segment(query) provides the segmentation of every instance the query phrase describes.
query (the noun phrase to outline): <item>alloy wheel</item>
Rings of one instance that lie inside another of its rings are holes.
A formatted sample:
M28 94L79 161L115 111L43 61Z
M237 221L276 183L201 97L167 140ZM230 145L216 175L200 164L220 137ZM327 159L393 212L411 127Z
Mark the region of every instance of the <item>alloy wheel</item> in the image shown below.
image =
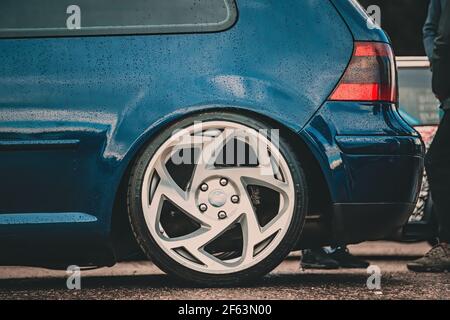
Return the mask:
M241 124L229 121L209 121L199 124L194 124L175 133L159 147L151 159L144 173L141 197L143 213L148 230L157 244L170 258L195 271L212 274L228 274L244 270L255 265L272 253L283 238L293 218L295 193L293 179L286 161L276 145L276 141L268 138L264 132L260 132Z

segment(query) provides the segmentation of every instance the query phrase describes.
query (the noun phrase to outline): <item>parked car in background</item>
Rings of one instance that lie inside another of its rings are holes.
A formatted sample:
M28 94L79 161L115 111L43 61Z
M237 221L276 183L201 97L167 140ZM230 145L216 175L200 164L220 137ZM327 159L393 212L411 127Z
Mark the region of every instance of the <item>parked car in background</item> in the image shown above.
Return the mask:
M431 89L431 80L432 74L430 70L430 64L427 57L397 57L397 61L399 88L399 106L400 112L404 119L410 123L421 135L427 149L429 148L437 130L440 119L439 102L434 95ZM433 206L432 197L429 191L429 186L425 170L421 190L417 204L404 230L404 240L427 240L433 242L437 234L437 227L436 218L433 212Z
M231 285L262 276L276 267L292 250L337 243L354 243L382 238L402 230L416 202L422 178L424 145L418 133L400 116L397 106L397 81L394 57L389 39L380 28L367 28L368 16L355 1L235 0L77 0L78 9L66 10L71 2L58 0L0 1L0 264L64 267L71 266L110 266L140 250L161 269L180 278L208 285ZM82 13L80 28L66 28L67 12ZM245 161L237 160L226 147L245 149ZM187 163L172 158L178 154L189 155Z

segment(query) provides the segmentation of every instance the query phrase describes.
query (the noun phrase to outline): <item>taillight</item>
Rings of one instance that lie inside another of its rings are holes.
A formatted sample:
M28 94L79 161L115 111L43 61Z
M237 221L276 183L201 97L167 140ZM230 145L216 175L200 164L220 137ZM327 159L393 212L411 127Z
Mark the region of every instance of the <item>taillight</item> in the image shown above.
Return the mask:
M396 70L393 52L389 44L374 42L356 42L352 58L342 78L329 99L339 101L381 101L395 103L397 102Z

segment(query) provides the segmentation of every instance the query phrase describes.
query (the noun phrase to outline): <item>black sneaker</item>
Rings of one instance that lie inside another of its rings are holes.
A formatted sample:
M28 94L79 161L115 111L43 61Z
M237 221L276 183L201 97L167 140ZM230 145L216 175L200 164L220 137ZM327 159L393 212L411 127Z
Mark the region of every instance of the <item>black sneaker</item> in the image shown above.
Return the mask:
M339 263L332 258L322 249L313 249L309 250L302 250L301 267L304 269L339 269Z
M352 255L346 247L339 247L333 252L329 254L331 258L338 262L339 266L342 268L360 268L364 269L368 267L370 264L369 262L363 260Z
M450 271L450 250L449 245L445 243L441 243L432 248L425 256L421 258L407 264L408 269L412 271L419 272L441 272Z

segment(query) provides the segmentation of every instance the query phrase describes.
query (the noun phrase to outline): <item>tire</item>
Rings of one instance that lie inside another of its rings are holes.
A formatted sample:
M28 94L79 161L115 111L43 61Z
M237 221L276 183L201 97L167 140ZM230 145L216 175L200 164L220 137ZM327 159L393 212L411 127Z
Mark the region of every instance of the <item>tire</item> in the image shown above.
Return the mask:
M246 168L247 163L229 167L216 167L217 157L212 167L195 165L186 189L174 184L176 174L189 171L177 167L174 173L168 174L169 166L164 157L166 151L180 150L171 146L172 133L181 128L191 132L193 123L202 122L208 129L200 134L208 142L200 144L206 151L206 143L220 151L215 141L227 132L228 128L246 128L254 134L261 129L277 129L266 123L255 118L228 112L208 112L190 116L166 128L147 145L143 149L137 157L130 175L127 198L128 215L134 235L145 254L163 271L180 279L206 286L233 286L254 280L268 273L280 264L289 253L300 237L306 214L308 199L307 185L302 167L285 138L279 136L278 175L244 176L246 172L256 173L263 165L258 156L257 165ZM218 236L198 249L198 243L217 232L222 229ZM269 157L278 153L268 138ZM208 195L207 209L197 204ZM226 179L216 176L217 172L229 173ZM236 134L235 143L246 141ZM237 198L227 198L232 193L240 194ZM271 203L276 203L273 208L282 208L269 210ZM223 228L234 219L236 223ZM205 184L212 189L203 191ZM202 184L198 184L200 177L204 177ZM220 214L229 210L229 216ZM257 243L268 234L271 236ZM215 218L216 210L222 209ZM264 218L266 226L260 225ZM186 229L183 234L178 229ZM273 165L264 166L273 169ZM239 178L233 179L233 174Z

